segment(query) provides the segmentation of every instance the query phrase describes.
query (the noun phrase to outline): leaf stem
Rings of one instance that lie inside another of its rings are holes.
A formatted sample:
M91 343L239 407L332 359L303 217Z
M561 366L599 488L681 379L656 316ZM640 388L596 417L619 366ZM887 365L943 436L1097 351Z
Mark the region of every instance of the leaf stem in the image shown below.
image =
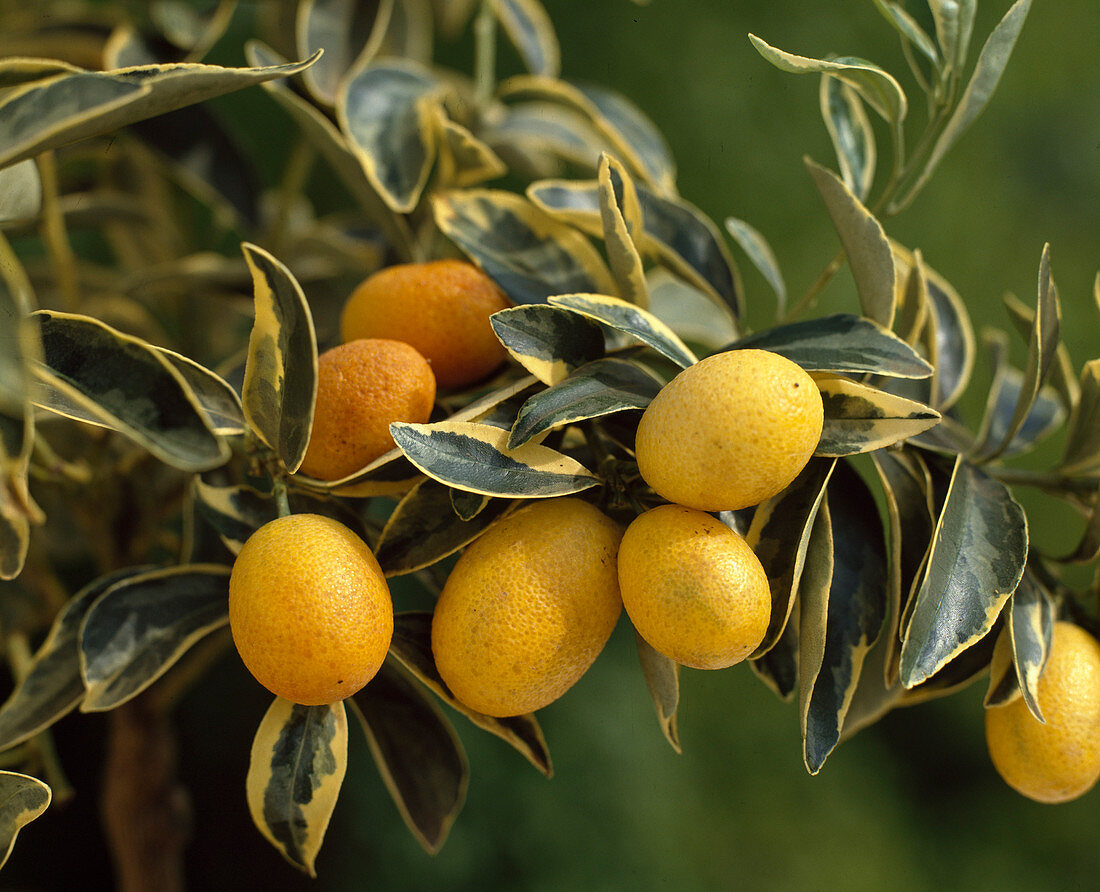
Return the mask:
M496 18L493 7L495 0L482 0L473 26L475 42L474 76L475 84L474 100L476 108L479 112L485 108L494 91L496 76Z

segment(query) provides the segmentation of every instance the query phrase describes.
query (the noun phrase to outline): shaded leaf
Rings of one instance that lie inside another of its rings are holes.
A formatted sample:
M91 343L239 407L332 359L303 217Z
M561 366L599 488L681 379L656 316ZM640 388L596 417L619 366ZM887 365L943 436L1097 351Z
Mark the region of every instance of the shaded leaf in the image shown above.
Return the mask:
M938 520L924 576L920 584L902 643L900 673L902 683L909 689L929 678L989 631L1021 578L1027 554L1028 534L1025 514L1006 486L960 459L956 460L945 502Z
M530 304L498 311L489 318L497 337L516 361L546 385L556 384L581 365L601 357L605 351L604 335L599 325L578 313L542 304Z
M1017 0L990 34L982 49L970 80L951 117L940 133L919 176L906 192L893 202L891 207L899 209L907 205L923 187L946 153L986 106L997 86L1010 57L1031 5L1031 0ZM955 52L965 54L970 31L967 25L964 40L961 35L957 38ZM944 39L941 34L940 39L945 58L951 59L953 47L943 45ZM954 2L938 4L943 9L954 6ZM973 15L974 0L970 0L962 6L970 6ZM940 19L937 19L937 33L941 32Z
M1059 341L1056 345L1049 377L1050 386L1056 390L1068 413L1078 401L1080 393L1076 373L1067 348L1064 342ZM1036 318L1035 310L1022 302L1009 292L1003 296L1004 304L1012 322L1025 341L1030 341Z
M402 575L429 566L454 553L472 541L493 523L514 508L512 500L490 499L470 518L464 519L454 511L453 496L457 491L429 477L421 481L401 499L390 514L375 546L375 554L386 576Z
M795 480L780 493L757 506L745 538L759 559L769 581L771 604L769 625L761 642L748 659L756 660L768 653L779 641L792 615L816 514L825 495L825 488L836 461L811 460Z
M839 456L873 451L916 435L936 425L940 419L940 414L927 406L843 377L817 373L813 377L821 393L825 415L822 433L814 454L821 456Z
M306 0L298 5L295 30L298 52L307 58L320 49L325 52L301 77L312 96L329 107L334 106L341 80L357 63L370 58L377 52L393 9L393 0Z
M440 86L429 70L414 62L395 58L372 63L360 69L344 82L337 97L336 113L341 129L346 133L372 187L395 212L410 213L417 205L436 155L432 111Z
M548 498L578 492L599 484L600 480L572 458L547 447L530 443L516 449L507 448L508 432L488 425L471 422L444 421L434 424L393 423L390 429L399 447L412 463L429 476L453 487L492 496L527 498Z
M786 286L776 258L769 244L760 232L743 220L728 216L725 221L726 230L742 249L776 294L777 302L777 315L782 315L786 305Z
M15 221L32 219L38 216L42 199L42 186L36 163L33 159L28 159L5 168L0 168L0 225L5 225Z
M35 316L40 325L44 359L35 372L47 386L35 399L43 408L107 427L126 435L161 460L183 470L201 470L221 465L230 456L226 445L215 436L208 425L206 415L180 373L156 348L134 337L123 334L88 316L40 310Z
M1059 468L1060 472L1067 475L1077 475L1094 474L1100 471L1100 358L1085 363L1082 369L1080 381L1080 397L1070 417L1064 453Z
M449 119L441 106L435 104L433 111L435 125L439 133L439 143L436 175L439 183L448 188L453 187L461 188L474 186L508 173L508 167L490 146L474 135L466 128Z
M833 531L828 499L822 501L814 519L806 553L803 573L800 578L798 599L799 619L796 646L797 686L800 723L804 762L808 769L812 763L811 750L812 743L808 738L811 726L810 713L814 685L822 669L826 650L829 595L833 571L834 554Z
M549 295L578 292L614 292L614 282L606 266L593 246L581 233L550 218L521 196L499 190L466 190L434 195L432 199L436 222L442 231L497 282L514 304L544 303Z
M52 792L49 786L36 778L12 771L2 770L0 774L0 868L5 864L12 851L19 831L26 825L40 816L50 804L52 797Z
M315 877L314 863L338 797L346 770L347 756L347 720L343 701L321 706L301 706L277 697L261 722L253 741L246 783L247 800L252 817L257 827L291 864Z
M85 586L71 598L56 616L48 634L35 653L25 674L0 709L0 751L25 741L64 716L79 704L85 693L80 661L80 628L89 607L107 590L118 582L143 571L148 568L128 568L104 576Z
M0 168L52 149L89 137L114 131L126 125L268 80L286 77L303 71L316 61L314 57L302 62L258 68L234 68L188 63L164 65L142 65L105 72L69 70L24 84L8 93L0 103Z
M601 153L610 148L610 142L601 136L588 117L572 108L547 101L532 101L512 104L502 109L479 130L479 135L500 154L509 156L513 168L517 167L517 160L522 160L525 166L534 166L534 159L548 157L594 172ZM541 175L533 171L532 177Z
M79 631L81 669L87 691L80 708L85 712L109 710L140 693L164 673L197 641L228 621L228 591L229 567L211 564L178 566L141 573L116 582L100 595L87 610Z
M805 710L804 756L809 773L816 775L837 743L868 652L881 632L886 613L886 554L884 536L875 502L869 489L848 463L837 464L828 489L828 511L831 522L833 549L832 573L828 594L822 659Z
M556 426L597 417L628 409L645 409L663 384L638 365L620 359L608 358L596 360L580 367L560 382L531 396L523 405L510 432L507 448L514 449Z
M838 177L830 171L807 158L805 162L823 199L842 244L850 266L864 315L888 329L892 326L896 305L896 275L892 248L880 223Z
M749 660L752 671L784 702L791 700L798 689L799 671L799 639L800 609L793 609L788 621L779 638L765 654L758 658Z
M675 752L681 752L676 715L679 701L679 664L654 650L640 635L635 632L635 638L639 661L649 691L654 704L662 731Z
M440 698L466 716L476 725L502 739L514 748L542 773L549 777L553 774L550 756L538 721L533 714L498 719L473 711L457 700L449 690L437 672L431 650L430 635L432 616L431 612L402 612L396 614L390 654Z
M674 332L657 317L637 306L607 295L587 293L558 294L548 299L551 306L564 308L628 334L662 354L685 369L697 361L693 353Z
M1003 355L996 366L986 405L982 434L972 452L981 463L990 459L986 456L1010 456L1028 451L1041 439L1059 427L1065 418L1065 412L1061 402L1051 388L1044 388L1029 397L1031 390L1023 373L1008 364ZM1022 403L1027 403L1027 412L1021 422L1015 421ZM992 354L998 353L987 340L987 351ZM991 444L1000 444L991 449Z
M647 276L650 305L648 309L681 337L697 355L713 352L730 343L738 335L738 328L727 308L714 302L708 294L662 267L657 267Z
M787 324L760 331L734 342L730 348L758 348L781 354L807 370L853 374L870 373L891 377L926 378L932 374L932 366L902 340L881 325L869 319L851 314L838 314L820 318Z
M1044 721L1038 696L1039 679L1050 651L1054 623L1057 617L1055 604L1049 595L1038 583L1030 572L1025 571L1009 602L1007 610L1007 629L1011 639L1013 660L1021 694L1030 712L1040 722Z
M373 679L352 698L353 711L360 719L377 766L402 817L421 845L432 855L440 850L464 801L468 782L468 764L459 738L436 704L430 700L407 677L399 665L386 661Z
M198 405L205 415L208 424L214 434L220 436L243 434L246 428L241 400L236 391L220 376L191 359L168 349L157 347L157 351L179 374L193 395Z
M836 153L843 183L861 202L866 201L873 182L876 163L876 145L873 130L857 91L847 84L827 74L821 79L820 96L821 112Z
M518 51L528 71L537 75L556 77L560 71L560 47L550 18L539 0L497 0L493 5L493 9L500 21L509 39Z
M304 456L313 422L318 354L312 317L303 291L288 268L265 250L245 242L242 249L253 279L255 318L249 341L242 395L245 419L255 434L274 451L285 468L292 473L297 470Z

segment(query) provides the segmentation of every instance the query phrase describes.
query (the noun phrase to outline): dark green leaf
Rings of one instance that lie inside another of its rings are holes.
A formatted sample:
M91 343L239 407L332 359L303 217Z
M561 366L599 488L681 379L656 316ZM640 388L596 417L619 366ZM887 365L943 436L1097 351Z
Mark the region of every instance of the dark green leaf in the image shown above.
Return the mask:
M490 317L491 324L498 338L514 359L545 384L556 384L581 365L603 356L605 349L604 335L599 325L578 313L542 304L530 304L498 311Z
M881 632L886 613L886 551L883 531L873 497L868 487L847 463L839 463L829 483L828 502L833 544L833 566L829 588L822 660L807 704L804 752L807 767L812 775L818 772L837 743L868 652Z
M553 295L549 300L552 306L564 308L628 334L651 347L684 369L698 361L693 353L673 331L658 318L637 306L607 295L583 293Z
M301 706L277 697L261 722L253 742L246 784L247 801L256 826L290 863L315 877L314 863L338 797L347 766L347 719L343 702L320 706Z
M624 360L607 357L582 366L558 383L531 396L523 405L512 428L508 442L509 449L514 449L556 426L601 416L628 409L644 409L662 387L661 383L643 368Z
M6 862L13 848L19 831L26 825L40 816L50 804L52 796L50 787L38 779L27 775L5 770L0 772L0 868Z
M75 708L84 696L85 688L80 664L79 632L87 610L97 598L116 583L145 570L147 568L127 568L99 578L76 593L57 614L47 636L34 655L26 672L0 710L0 751L16 745L49 726Z
M896 307L896 274L892 248L880 223L836 175L807 158L805 162L816 184L839 236L850 266L864 315L888 329L892 326Z
M432 111L440 86L429 70L410 60L389 59L369 64L359 70L345 82L337 98L336 114L341 128L349 138L370 184L394 211L407 214L416 207L428 178L436 153Z
M508 432L488 425L471 422L445 421L428 425L393 423L390 429L399 447L409 460L428 476L453 487L492 496L527 498L546 498L575 493L599 484L599 480L576 461L561 453L532 442L516 449L507 448Z
M759 559L768 577L772 603L768 628L760 644L749 659L756 660L765 655L778 643L791 618L816 515L825 493L825 487L836 463L829 460L811 460L795 480L785 490L756 507L746 539Z
M402 575L429 566L459 550L481 534L485 529L512 509L515 503L504 499L490 499L473 517L464 520L455 513L452 500L456 490L429 478L420 482L401 499L391 513L375 547L375 553L386 576Z
M515 304L544 303L550 295L579 292L614 292L614 282L598 252L581 233L550 218L521 196L498 190L450 191L433 197L435 219L441 230L496 281Z
M456 699L446 686L436 669L430 643L431 613L417 612L404 612L396 614L390 654L439 697L467 717L477 726L497 736L513 747L541 772L549 777L552 773L550 756L538 721L533 714L498 719L471 710Z
M840 376L817 374L814 378L822 397L825 418L820 441L814 452L820 456L839 456L873 451L916 435L936 425L940 419L939 413L927 406Z
M360 719L377 766L405 822L422 846L432 855L440 850L464 801L468 780L468 764L459 738L437 705L426 697L399 666L387 661L369 684L353 696L354 711Z
M654 650L641 636L635 633L635 638L640 665L656 710L661 729L669 743L677 753L681 752L677 723L677 712L679 701L679 664Z
M307 446L313 421L318 355L312 317L304 293L289 269L269 253L255 245L244 243L242 249L253 279L255 319L249 341L242 396L245 417L252 431L274 451L285 468L292 473L299 468Z
M163 461L184 470L201 470L221 465L229 457L227 446L213 434L191 388L161 352L145 342L117 331L90 317L42 310L35 315L40 324L44 362L36 371L49 388L39 405L122 432ZM61 399L54 405L51 391Z
M81 711L101 711L111 709L138 694L168 670L195 642L228 621L228 581L230 568L219 565L186 565L141 573L116 582L102 593L88 609L80 628L81 668L87 692L81 704Z
M69 70L24 84L8 93L0 102L0 168L49 150L85 138L114 131L126 125L268 80L286 77L303 71L316 61L315 57L302 62L261 68L229 68L200 64L144 65L104 72Z
M560 47L550 18L539 0L498 0L492 6L508 37L519 53L527 70L533 74L556 78L560 71Z
M799 609L794 609L779 639L762 657L748 661L752 670L782 701L790 701L799 687L799 633L800 613Z
M901 654L900 677L906 688L912 688L932 676L972 644L987 634L1020 580L1027 554L1028 538L1026 516L1005 486L959 458L955 464L946 498L936 528L928 561L904 635Z
M839 314L785 325L761 331L740 339L732 344L730 348L758 348L781 354L807 370L853 374L869 373L901 378L925 378L932 374L932 366L902 340L885 328L869 319L851 314Z
M821 80L820 97L821 112L836 152L843 183L852 194L862 202L866 201L873 182L876 162L876 145L873 131L858 92L849 85L829 75L824 75Z

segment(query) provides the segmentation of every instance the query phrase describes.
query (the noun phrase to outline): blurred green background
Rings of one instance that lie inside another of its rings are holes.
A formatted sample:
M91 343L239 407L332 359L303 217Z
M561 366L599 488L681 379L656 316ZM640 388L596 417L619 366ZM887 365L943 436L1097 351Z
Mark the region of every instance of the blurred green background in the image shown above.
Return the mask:
M838 748L816 778L802 765L796 706L779 702L744 666L714 673L683 671L680 728L684 752L676 756L659 731L625 620L593 669L572 691L541 714L556 773L547 781L504 744L455 717L472 765L468 801L440 855L426 856L406 831L359 736L353 734L348 777L312 882L297 876L251 827L242 789L250 739L269 701L232 657L187 700L179 717L183 773L195 800L195 841L188 857L194 889L435 890L997 889L1094 889L1100 872L1100 792L1058 807L1035 805L1012 792L996 777L984 750L980 683L950 698L893 713ZM564 75L617 89L643 108L664 132L678 161L680 191L720 224L728 214L746 219L770 239L795 299L836 251L837 240L801 159L836 165L818 113L817 77L782 74L761 59L745 36L751 31L779 48L814 57L833 52L864 57L896 73L908 91L913 86L893 31L868 1L724 0L545 0L562 42ZM953 283L971 308L977 325L1009 326L1000 301L1005 290L1033 302L1042 244L1051 242L1054 272L1063 300L1065 337L1076 365L1100 354L1100 327L1090 292L1100 261L1100 68L1095 61L1100 20L1094 0L1036 3L991 106L949 154L915 205L885 228ZM71 846L91 877L109 876L100 843L77 816L95 809L92 791L46 822L72 822ZM1022 491L1037 544L1067 549L1077 522ZM49 863L28 870L37 824L22 834L6 876L38 877L14 888L52 888ZM775 311L764 279L742 262L752 325L766 325ZM57 729L61 750L88 747L86 730L100 730L102 717L82 716ZM814 312L852 310L857 305L848 279L840 274ZM981 2L971 56L1010 3L1005 0ZM988 374L979 361L968 409L980 406ZM924 114L915 87L910 93L912 117ZM95 786L94 767L73 782ZM1022 362L1025 345L1013 338L1013 357Z

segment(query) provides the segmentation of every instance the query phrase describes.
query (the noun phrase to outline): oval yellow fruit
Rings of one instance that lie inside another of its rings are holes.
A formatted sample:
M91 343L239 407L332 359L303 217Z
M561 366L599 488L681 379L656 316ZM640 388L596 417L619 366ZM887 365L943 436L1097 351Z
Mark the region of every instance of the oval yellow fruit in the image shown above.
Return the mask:
M662 389L646 409L637 429L636 456L642 478L667 501L706 511L735 510L757 504L783 490L806 465L819 441L823 423L822 397L812 378L794 362L766 350L746 349L715 354L682 371Z
M246 667L263 686L280 697L304 705L328 704L352 695L374 677L386 656L393 631L393 610L388 584L370 548L356 533L332 518L309 514L297 514L272 520L251 534L234 562L229 585L229 619L233 640Z
M617 524L590 504L574 497L535 501L496 523L467 548L450 573L434 611L431 634L433 652L440 675L457 699L473 710L496 717L526 714L547 705L563 695L588 669L609 639L622 609L617 580L616 555L622 531Z
M643 513L628 526L619 549L618 564L621 596L627 613L640 636L658 652L683 665L700 669L721 669L745 660L762 641L770 619L771 599L768 579L758 558L740 535L707 513L679 505L663 505Z
M1070 622L1055 622L1049 655L1038 684L1036 696L1046 724L1039 722L1028 709L1021 696L1004 705L985 709L985 730L988 750L994 766L1003 779L1019 793L1038 802L1055 803L1072 800L1089 791L1100 778L1100 642L1082 628Z

